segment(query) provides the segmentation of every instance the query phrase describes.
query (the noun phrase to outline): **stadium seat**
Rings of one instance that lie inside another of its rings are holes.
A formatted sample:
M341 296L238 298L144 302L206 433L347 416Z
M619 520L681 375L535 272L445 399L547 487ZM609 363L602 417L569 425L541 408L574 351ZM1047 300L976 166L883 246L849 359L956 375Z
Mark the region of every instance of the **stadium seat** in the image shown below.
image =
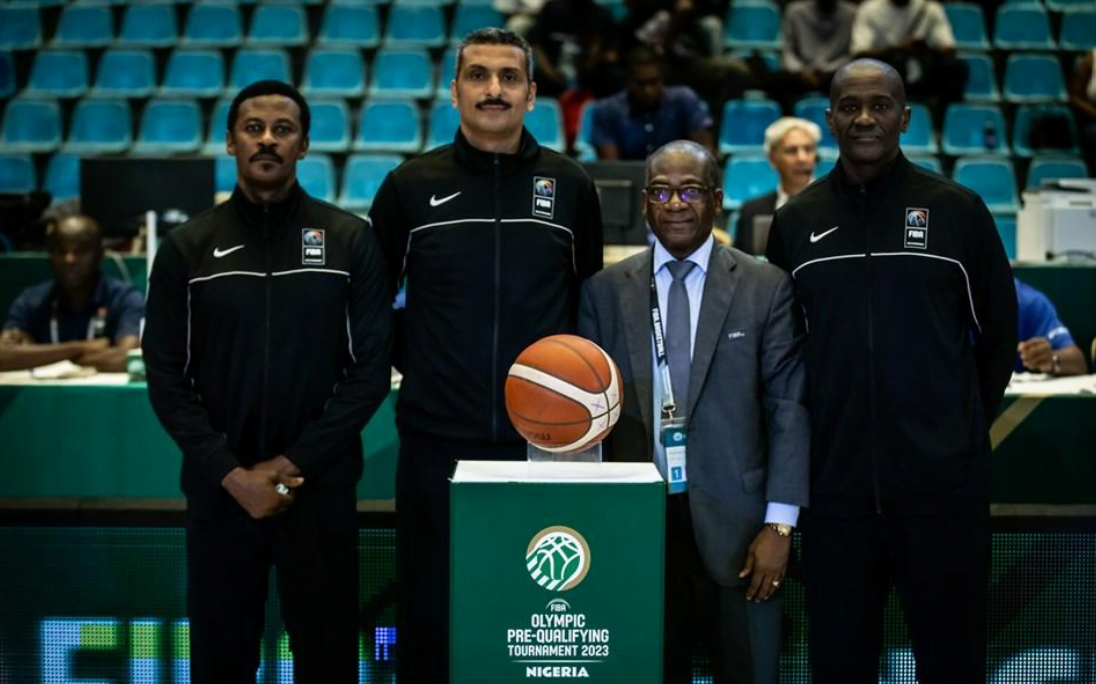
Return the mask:
M41 188L50 194L54 202L67 200L80 196L80 158L72 155L59 153L53 155L47 164L44 181Z
M820 127L822 134L818 149L820 157L833 158L838 157L838 146L829 129L824 113L829 106L829 98L822 95L811 95L803 98L796 102L793 109L794 116L806 119L815 123Z
M206 139L202 149L203 154L211 156L226 155L226 137L228 112L232 99L222 99L215 103L209 119Z
M836 165L836 158L819 158L815 171L815 178L821 178L829 174Z
M946 2L943 6L953 32L958 49L979 50L988 50L990 47L986 25L984 11L979 5L968 2Z
M289 58L285 50L273 49L245 49L238 51L232 63L229 88L234 92L254 82L267 79L283 81L287 83L291 82L290 73Z
M317 152L343 152L349 149L351 141L351 119L349 110L345 102L340 99L335 101L315 100L310 105L311 114L310 143L310 149Z
M89 69L87 57L82 50L44 50L36 54L24 95L32 97L79 97L87 92L89 84Z
M975 154L1001 154L1006 155L1010 153L1004 119L1000 109L994 105L980 105L957 103L949 106L945 116L943 131L943 150L945 154L956 156ZM993 142L992 147L987 147L987 142ZM991 137L995 140L986 140Z
M65 7L61 14L57 31L52 44L58 47L75 48L105 47L113 41L113 21L111 9L108 5L75 3Z
M104 52L100 58L97 67L95 85L91 93L98 97L114 97L141 98L150 96L156 88L155 60L151 51L140 49L112 49Z
M27 153L50 152L60 147L62 136L61 110L58 102L50 100L39 100L18 98L8 102L5 108L3 122L0 128L0 148L9 153Z
M221 154L214 159L215 179L215 193L232 193L236 185L237 177L236 161L234 157L226 156L222 147Z
M181 43L182 45L198 47L234 47L240 45L243 37L242 20L240 9L237 5L230 3L202 3L194 5L190 10Z
M1010 260L1016 259L1016 251L1017 245L1016 226L1017 220L1015 214L994 214L993 216L999 236L1006 253L1006 257Z
M597 160L597 153L595 147L590 140L593 123L594 101L592 100L587 102L583 105L578 128L574 144L574 148L577 158L581 162L591 162Z
M422 6L394 4L390 10L384 43L388 47L439 47L445 44L446 38L444 27L444 20L441 8L436 6Z
M63 6L67 0L10 0L9 4L14 7L21 7L19 6L42 8L59 6Z
M1007 61L1004 83L1004 96L1007 101L1015 103L1058 101L1066 101L1066 91L1061 66L1057 58L1049 55L1027 54L1012 54Z
M360 50L352 49L321 49L313 49L309 54L305 64L301 87L302 92L308 96L361 97L365 90L366 74L366 66Z
M324 13L317 41L317 46L328 47L373 48L380 43L380 31L377 7L364 5L338 4L334 3L327 7Z
M149 4L135 4L127 5L123 16L122 25L117 42L119 46L172 47L178 39L178 30L174 5L161 3Z
M75 109L69 131L68 141L62 148L64 152L74 154L104 154L124 152L132 143L133 131L130 107L127 100L86 99L79 102Z
M963 53L958 56L968 65L968 78L965 88L964 99L969 102L1000 102L1001 96L997 81L993 60L988 55L977 53Z
M735 154L743 152L763 152L764 132L768 125L781 116L781 111L778 104L769 100L760 99L730 100L724 106L719 144L720 154Z
M373 80L369 87L368 92L370 98L428 98L434 91L434 67L429 55L425 49L397 49L383 48L377 52L373 62Z
M1039 154L1079 154L1077 129L1072 110L1065 105L1051 104L1039 104L1037 105L1022 105L1016 110L1013 128L1014 151L1018 156L1029 157ZM1048 117L1052 118L1044 128L1044 140L1033 140L1033 131L1038 121Z
M10 97L15 92L16 86L15 74L13 57L10 52L0 51L0 98Z
M779 6L769 0L741 0L731 4L726 15L724 38L725 46L733 48L749 47L779 49L781 45L781 22Z
M139 137L132 150L136 154L163 154L193 152L197 151L201 143L201 112L197 102L182 100L152 100L145 107L141 120Z
M365 212L370 207L380 185L388 173L402 162L402 158L394 155L354 155L349 157L343 172L342 184L338 204L346 210Z
M554 98L542 97L536 99L533 110L525 115L525 127L541 146L560 152L566 151L566 139L563 128L562 112L558 101Z
M505 19L502 14L489 5L483 4L471 4L461 3L456 6L449 38L450 45L457 45L463 37L474 30L486 27L503 28L505 24Z
M1062 16L1059 39L1059 46L1062 50L1079 51L1085 51L1096 48L1096 8L1071 7L1063 12Z
M38 8L34 7L20 7L0 6L0 50L25 50L39 47L42 40L42 31Z
M209 98L218 96L224 91L225 67L221 52L217 50L193 49L177 49L171 54L166 67L164 81L159 93L163 96Z
M251 27L247 41L250 46L260 47L300 46L308 42L308 27L303 7L287 4L259 4L251 20Z
M459 112L453 107L448 99L437 99L430 110L429 127L426 146L427 150L446 144L452 143L459 125Z
M961 158L956 162L952 176L956 182L969 188L980 195L991 212L1008 213L1015 213L1019 207L1016 181L1012 161L1005 159L973 158Z
M1018 5L1001 5L997 11L994 44L995 48L1005 50L1052 50L1056 47L1051 36L1049 19L1046 11L1041 4L1022 4Z
M727 164L723 179L723 207L727 210L737 210L747 199L773 191L778 185L779 177L764 155L747 154L733 157Z
M1092 9L1092 0L1045 0L1047 8L1052 11L1059 12L1067 12L1076 9Z
M438 69L437 76L436 97L446 100L450 98L450 85L455 75L456 65L456 53L455 49L448 49L443 52Z
M939 174L943 174L943 168L939 158L932 156L925 156L911 155L908 160L914 164Z
M1033 189L1040 188L1044 179L1082 179L1088 177L1088 170L1084 161L1078 158L1070 157L1037 157L1032 160L1027 173L1026 188Z
M297 165L297 179L303 189L311 196L326 202L333 203L335 199L337 186L335 176L335 167L330 157L323 154L310 154L305 158L299 161Z
M28 154L0 154L0 193L12 193L21 194L38 190L37 179L33 158Z
M420 112L413 101L368 101L362 107L357 135L354 144L354 149L360 151L407 153L418 153L422 147L422 130Z
M934 155L940 151L933 129L931 115L926 105L919 103L909 103L911 110L910 122L907 130L901 137L901 146L903 150L911 154Z

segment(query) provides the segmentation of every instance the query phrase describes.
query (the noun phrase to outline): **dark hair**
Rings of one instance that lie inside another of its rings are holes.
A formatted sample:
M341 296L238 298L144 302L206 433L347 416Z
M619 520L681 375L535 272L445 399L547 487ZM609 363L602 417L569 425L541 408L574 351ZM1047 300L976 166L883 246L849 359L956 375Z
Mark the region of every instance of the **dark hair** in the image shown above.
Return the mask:
M456 71L455 76L459 76L462 66L464 49L472 45L497 45L512 46L521 50L524 54L527 77L532 82L534 69L532 51L528 42L519 35L509 30L494 28L481 28L467 34L461 41L457 49Z
M627 52L625 59L625 63L629 73L635 68L643 66L653 66L664 67L664 60L660 51L647 45L640 45Z
M227 129L230 131L234 129L238 116L239 108L244 101L257 97L272 95L282 95L292 100L298 105L300 112L300 122L303 134L308 135L310 128L310 110L306 101L299 91L290 84L274 80L264 80L252 83L240 90L233 100L228 111Z

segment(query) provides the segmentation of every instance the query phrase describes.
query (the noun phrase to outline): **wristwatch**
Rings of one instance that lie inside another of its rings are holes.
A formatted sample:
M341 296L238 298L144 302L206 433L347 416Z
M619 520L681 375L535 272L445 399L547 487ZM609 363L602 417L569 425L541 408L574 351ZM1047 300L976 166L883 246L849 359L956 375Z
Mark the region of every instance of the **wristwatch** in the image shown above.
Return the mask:
M767 526L778 535L782 537L790 537L794 529L791 525L776 523L767 523Z

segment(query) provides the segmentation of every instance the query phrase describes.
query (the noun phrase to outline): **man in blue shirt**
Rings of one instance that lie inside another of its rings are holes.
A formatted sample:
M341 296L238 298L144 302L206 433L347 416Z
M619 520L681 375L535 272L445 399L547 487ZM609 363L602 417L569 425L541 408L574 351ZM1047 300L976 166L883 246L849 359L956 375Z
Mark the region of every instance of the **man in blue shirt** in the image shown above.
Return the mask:
M1018 303L1019 346L1014 371L1027 371L1059 376L1081 375L1088 373L1082 351L1075 343L1069 330L1059 319L1055 307L1046 295L1032 287L1014 278Z
M103 251L99 226L87 216L73 216L62 221L48 234L47 241L50 265L55 280L28 288L13 303L0 337L0 370L25 369L65 360L106 372L124 372L126 352L139 346L140 322L144 314L144 297L133 287L102 274L99 269Z
M595 102L591 139L600 160L644 160L657 149L668 142L681 139L690 139L713 151L712 119L707 106L692 89L686 86L664 86L664 64L656 52L646 47L638 47L628 54L627 90Z

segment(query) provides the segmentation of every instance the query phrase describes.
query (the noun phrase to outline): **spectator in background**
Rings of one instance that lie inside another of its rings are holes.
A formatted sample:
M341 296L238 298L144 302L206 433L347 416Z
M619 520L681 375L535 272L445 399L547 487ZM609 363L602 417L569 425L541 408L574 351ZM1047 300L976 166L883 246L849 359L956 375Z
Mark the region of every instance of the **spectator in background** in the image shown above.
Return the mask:
M65 360L106 372L124 372L126 352L139 346L140 323L144 315L144 298L135 288L116 279L105 276L100 270L103 250L99 225L89 217L78 215L61 220L47 235L47 247L54 280L28 288L14 301L0 337L0 370L25 369Z
M607 96L619 89L620 81L615 72L616 54L616 27L610 11L593 0L548 0L541 9L528 33L528 41L533 49L537 73L535 78L538 96L559 98L570 89L588 90L595 97Z
M1058 376L1082 375L1088 372L1082 351L1075 343L1069 330L1060 320L1053 304L1045 294L1014 278L1018 304L1018 322L1019 338L1018 353L1014 368L1016 372L1026 371Z
M641 46L629 51L627 58L627 88L622 92L594 103L591 140L600 160L644 160L658 148L673 140L688 139L697 142L714 154L714 141L711 116L707 106L689 86L664 86L664 62L656 51L648 47Z
M1071 82L1069 100L1075 114L1080 133L1082 153L1090 170L1096 169L1096 70L1093 65L1096 61L1096 48L1076 60L1075 70Z
M795 0L785 8L782 23L783 45L781 55L781 71L772 77L773 83L765 89L787 109L803 93L828 91L833 74L848 61L853 23L856 12L856 5L846 0Z
M769 125L765 132L765 149L771 165L778 172L779 184L775 191L751 199L745 202L740 210L734 242L735 247L747 253L758 255L765 254L768 225L774 213L813 181L818 159L817 147L821 139L821 128L813 122L796 117L783 117Z

